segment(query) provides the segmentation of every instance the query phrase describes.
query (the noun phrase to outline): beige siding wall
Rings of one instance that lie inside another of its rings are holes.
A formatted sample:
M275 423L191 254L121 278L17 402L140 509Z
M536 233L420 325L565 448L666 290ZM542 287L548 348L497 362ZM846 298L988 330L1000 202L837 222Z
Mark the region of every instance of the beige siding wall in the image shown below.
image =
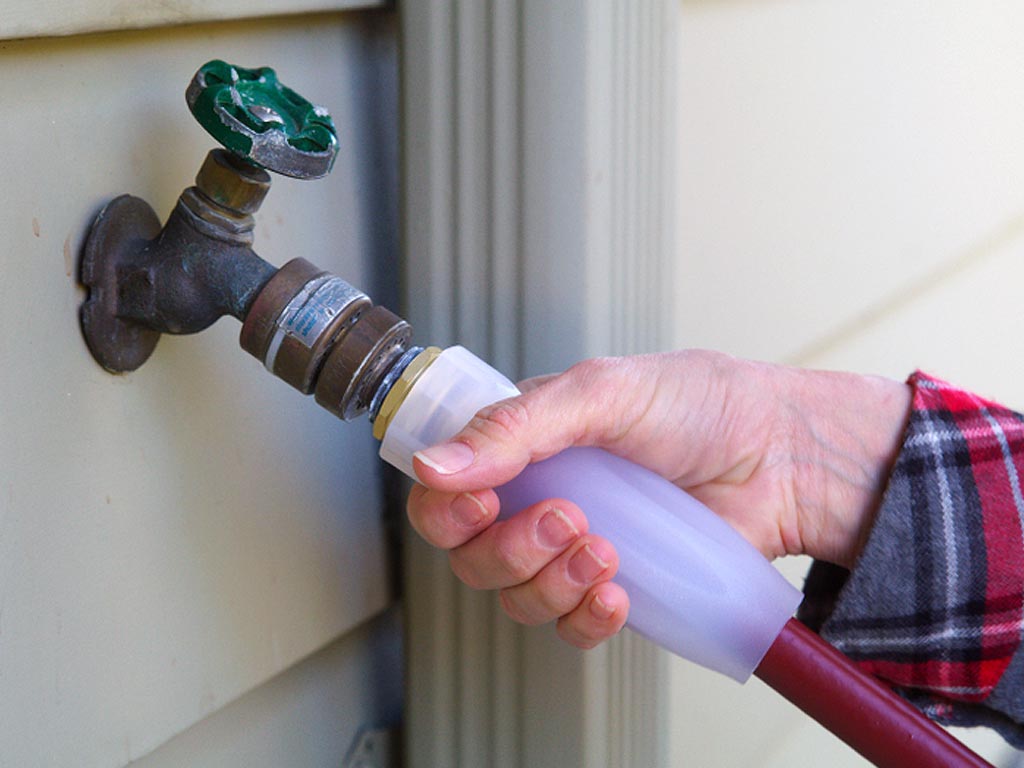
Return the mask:
M1017 353L1024 330L1019 288L1024 284L1024 49L1024 7L1012 2L756 2L683 0L680 71L680 258L676 311L678 345L712 347L741 355L819 367L844 368L904 378L916 366L1024 408L1024 357ZM673 663L672 766L864 766L864 762L757 682L742 688L678 661ZM1006 765L1012 753L984 732L967 738L991 758ZM784 567L798 582L806 565L792 562Z
M238 347L239 324L228 318L198 337L164 337L147 365L129 375L110 376L90 358L78 326L77 259L91 219L107 200L126 191L145 198L164 218L214 143L190 116L182 94L195 69L210 58L276 66L286 81L330 108L344 146L330 178L313 183L279 178L257 218L256 249L275 265L301 254L378 295L395 293L397 276L382 269L395 259L396 152L396 36L386 13L372 11L0 43L0 102L5 109L0 131L0 325L0 558L0 765L123 767L245 695L265 689L290 691L290 703L260 708L261 731L279 732L329 692L293 670L298 662L329 646L342 649L311 663L327 677L352 683L332 693L334 709L308 721L307 749L283 763L268 748L260 761L244 752L269 740L253 737L220 760L199 748L216 742L208 722L177 765L337 766L356 729L396 717L401 671L361 627L394 602L377 447L366 423L346 427L264 371ZM397 642L400 630L393 623L375 633ZM351 631L357 639L336 646Z

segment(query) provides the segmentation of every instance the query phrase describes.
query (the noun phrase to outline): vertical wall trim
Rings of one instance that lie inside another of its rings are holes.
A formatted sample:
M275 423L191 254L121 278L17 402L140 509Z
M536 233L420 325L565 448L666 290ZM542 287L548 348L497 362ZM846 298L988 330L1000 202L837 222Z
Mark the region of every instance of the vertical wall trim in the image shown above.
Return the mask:
M677 11L674 0L519 0L406 0L402 5L405 309L421 341L465 344L514 376L554 370L593 354L621 354L663 347L670 339L671 307L666 295L675 250L671 227L674 198L674 77ZM590 768L665 765L665 659L650 643L628 633L594 652L582 654L560 643L551 630L522 630L503 617L492 594L473 593L454 582L443 554L433 552L409 534L405 554L408 676L406 756L409 767Z

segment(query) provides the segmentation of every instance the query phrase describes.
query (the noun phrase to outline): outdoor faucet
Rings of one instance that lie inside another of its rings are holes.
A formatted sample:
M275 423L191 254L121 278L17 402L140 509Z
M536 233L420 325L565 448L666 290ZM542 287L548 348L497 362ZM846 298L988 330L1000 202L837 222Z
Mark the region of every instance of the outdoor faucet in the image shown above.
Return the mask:
M85 340L95 359L110 373L134 371L150 357L162 333L189 334L201 331L226 314L243 321L240 343L272 372L343 419L351 419L369 410L372 421L383 399L382 385L390 384L420 350L408 348L412 329L402 318L374 304L358 289L299 257L278 270L252 251L254 217L271 186L269 170L299 179L320 179L330 173L339 147L330 114L280 83L272 68L245 69L215 59L199 69L186 90L186 101L194 117L224 147L210 150L192 186L184 190L164 227L147 202L126 194L114 199L96 216L85 244L80 277L89 294L80 311Z

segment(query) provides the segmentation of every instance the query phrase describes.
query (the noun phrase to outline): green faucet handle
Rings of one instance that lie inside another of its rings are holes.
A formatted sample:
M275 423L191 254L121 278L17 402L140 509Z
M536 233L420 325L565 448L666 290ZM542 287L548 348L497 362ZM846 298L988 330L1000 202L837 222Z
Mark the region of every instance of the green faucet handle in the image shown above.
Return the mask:
M324 108L314 105L299 94L280 83L274 70L268 67L247 69L215 59L202 66L194 76L186 92L186 100L193 115L208 132L231 152L269 170L296 178L311 179L323 177L331 171L338 149L336 131L331 117Z

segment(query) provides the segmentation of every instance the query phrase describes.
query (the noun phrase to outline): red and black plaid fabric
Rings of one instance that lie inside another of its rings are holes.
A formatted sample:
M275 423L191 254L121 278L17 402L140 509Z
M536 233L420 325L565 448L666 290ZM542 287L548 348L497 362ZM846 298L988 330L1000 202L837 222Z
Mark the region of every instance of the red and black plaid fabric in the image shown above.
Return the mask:
M913 408L906 435L869 540L852 573L817 563L808 575L806 604L800 615L864 669L894 685L936 719L957 724L986 724L997 728L1014 744L1024 743L1024 658L1013 662L1020 649L1024 612L1024 416L919 372L908 380L914 388Z

